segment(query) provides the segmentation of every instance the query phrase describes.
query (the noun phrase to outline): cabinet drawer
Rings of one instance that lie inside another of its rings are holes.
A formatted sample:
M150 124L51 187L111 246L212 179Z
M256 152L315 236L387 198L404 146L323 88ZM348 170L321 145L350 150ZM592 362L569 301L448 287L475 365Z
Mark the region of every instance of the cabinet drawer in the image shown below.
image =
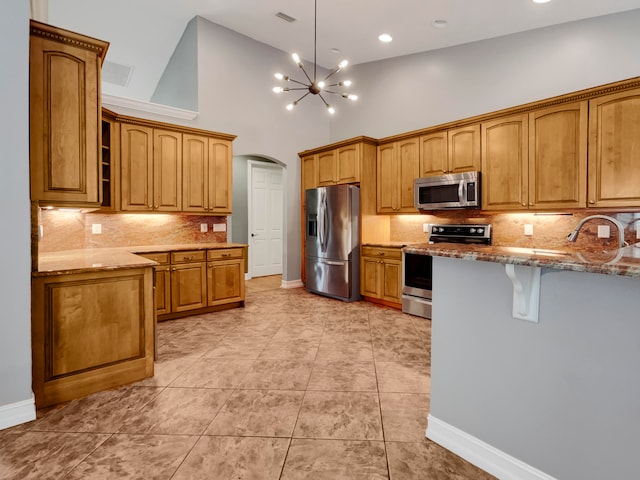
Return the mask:
M206 251L202 250L198 250L194 251L180 251L171 253L171 263L181 263L200 262L205 261L206 257Z
M240 258L243 258L243 248L239 247L237 248L232 248L220 249L208 250L207 254L207 258L209 261L224 260Z
M362 246L362 256L379 257L387 258L392 259L402 259L402 250L399 248L392 248L374 247Z
M169 253L167 252L165 253L152 253L138 254L141 256L148 259L156 262L160 264L168 264L170 260L169 257Z

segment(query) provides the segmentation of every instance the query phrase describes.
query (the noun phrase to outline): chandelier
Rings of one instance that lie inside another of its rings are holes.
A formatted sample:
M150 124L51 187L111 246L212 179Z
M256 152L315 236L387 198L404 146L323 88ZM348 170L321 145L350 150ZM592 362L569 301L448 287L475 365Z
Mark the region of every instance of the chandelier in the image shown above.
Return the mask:
M292 59L301 69L307 81L299 81L279 73L274 74L276 79L286 82L291 82L297 86L287 87L277 86L273 88L274 93L279 93L295 91L305 91L300 97L286 106L286 110L291 110L302 100L309 95L317 95L322 101L330 114L334 114L335 110L326 100L323 94L329 94L338 95L342 97L353 101L357 100L358 96L344 91L336 91L344 87L350 87L352 82L348 80L342 81L335 81L335 83L326 83L330 78L344 69L348 64L347 60L341 61L337 67L330 71L328 75L318 82L317 77L317 63L316 59L317 55L317 0L314 0L314 51L313 80L305 69L304 65L298 54L292 53Z

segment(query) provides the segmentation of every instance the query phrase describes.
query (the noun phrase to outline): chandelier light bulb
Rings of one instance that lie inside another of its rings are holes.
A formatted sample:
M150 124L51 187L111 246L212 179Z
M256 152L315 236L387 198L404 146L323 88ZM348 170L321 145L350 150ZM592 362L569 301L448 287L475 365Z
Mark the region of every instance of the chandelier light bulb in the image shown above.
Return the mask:
M293 110L294 106L295 108L295 102L288 104L286 107L287 110L289 111Z
M318 81L318 87L322 89L323 88L325 87L325 83L324 81L320 81L319 83Z
M302 65L299 55L297 53L293 53L292 56L292 60L293 58L294 62L300 66Z
M333 115L335 113L335 109L329 105L327 105L327 109L329 113L329 114Z
M348 99L353 100L351 101L356 101L358 98L358 96L354 94L348 94Z
M275 93L281 93L285 90L281 87L277 86L275 87L273 87L272 91Z
M338 83L339 86L343 86L350 87L352 83L350 80L346 80Z
M274 76L275 78L279 80L283 80L285 78L283 74L279 73L275 73Z
M345 68L348 64L348 60L344 59L346 60L344 60L340 62L339 66L341 69Z

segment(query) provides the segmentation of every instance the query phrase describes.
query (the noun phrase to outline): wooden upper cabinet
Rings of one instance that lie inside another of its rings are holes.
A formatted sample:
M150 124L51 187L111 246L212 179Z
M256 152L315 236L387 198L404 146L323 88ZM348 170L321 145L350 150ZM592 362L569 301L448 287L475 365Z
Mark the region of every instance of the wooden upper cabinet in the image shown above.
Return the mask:
M100 207L101 181L100 176L101 144L100 76L101 66L109 43L37 22L31 20L30 37L30 154L31 200L46 205Z
M127 211L153 211L153 128L129 124L121 124L120 129L120 173L121 209Z
M633 207L640 206L640 88L595 98L589 102L588 207Z
M394 213L407 212L416 213L417 211L414 206L414 180L420 176L419 153L419 137L415 137L378 146L377 171L377 213Z
M318 186L336 185L337 172L336 165L336 154L335 150L325 151L317 155L318 171Z
M520 210L527 207L528 199L528 115L524 114L501 118L483 123L481 127L482 142L482 208L488 210Z
M153 209L159 211L181 211L182 197L182 134L172 131L166 130L154 129L153 166Z
M232 148L231 141L209 138L209 145L208 200L208 211L212 213L221 214L232 214Z
M529 114L529 174L528 207L538 209L561 208L582 208L586 207L588 105L586 100L542 109Z
M336 169L336 183L340 184L349 183L355 183L360 181L361 144L359 143L337 148Z
M481 166L481 154L480 125L476 124L452 129L448 131L448 169L447 173L458 173L472 171L479 171Z
M301 158L301 169L302 175L301 182L302 190L301 195L302 193L303 204L304 202L305 190L315 188L318 186L318 176L317 155L309 155Z
M425 177L429 176L480 170L480 144L480 124L475 124L445 131L434 132L420 137L420 176Z
M184 211L195 212L205 212L208 208L208 187L209 151L208 138L203 136L188 134L183 134L183 169L182 178L183 182L182 195L183 193L182 206Z

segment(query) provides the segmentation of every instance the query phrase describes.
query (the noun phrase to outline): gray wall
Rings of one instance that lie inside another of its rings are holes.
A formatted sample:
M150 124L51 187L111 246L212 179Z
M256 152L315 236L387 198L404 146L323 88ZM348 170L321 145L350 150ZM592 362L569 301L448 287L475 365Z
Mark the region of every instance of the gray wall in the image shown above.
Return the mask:
M0 117L0 160L2 167L0 178L0 214L3 224L0 246L5 253L0 271L0 303L2 310L0 317L0 407L31 399L30 296L30 223L29 196L29 154L28 93L29 4L23 0L13 0L3 3L3 12L0 19L0 63L5 74L0 76L0 103L3 107L3 113Z
M167 105L194 111L198 111L198 75L197 38L197 21L195 17L187 26L151 98L151 102Z
M640 56L637 48L640 43L640 9L627 12L511 35L449 48L350 67L346 76L351 76L354 82L352 90L361 97L358 101L343 108L331 121L331 140L335 141L359 135L366 135L379 138L443 123L640 75Z
M542 274L539 325L511 318L513 287L502 264L434 257L431 405L430 414L556 478L564 480L590 480L636 478L638 474L640 384L637 379L640 362L640 295L640 279L544 269Z

